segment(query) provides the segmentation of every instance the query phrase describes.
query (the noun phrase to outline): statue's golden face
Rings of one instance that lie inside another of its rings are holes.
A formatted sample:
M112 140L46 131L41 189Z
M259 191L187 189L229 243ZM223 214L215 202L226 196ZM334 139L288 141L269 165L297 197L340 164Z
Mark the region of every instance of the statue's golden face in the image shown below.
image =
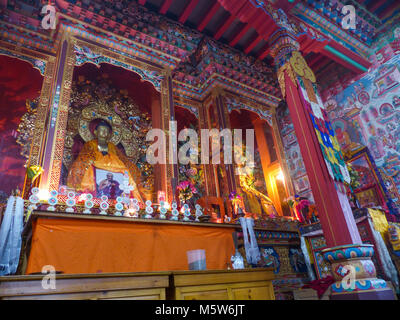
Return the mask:
M110 135L110 129L106 126L100 125L95 131L95 133L98 139L103 140L108 140Z

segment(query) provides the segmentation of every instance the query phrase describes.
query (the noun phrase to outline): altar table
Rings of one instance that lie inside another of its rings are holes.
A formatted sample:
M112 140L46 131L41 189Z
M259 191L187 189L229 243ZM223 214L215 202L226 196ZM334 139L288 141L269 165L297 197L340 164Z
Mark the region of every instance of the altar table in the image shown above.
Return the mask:
M165 220L158 220L136 219L123 217L44 212L34 212L25 228L25 233L31 233L31 246L27 266L26 274L42 272L43 266L49 265L54 266L55 270L68 274L88 273L143 272L188 270L188 265L186 251L203 248L206 252L207 269L213 269L217 270L226 269L235 250L232 235L236 226L223 224L184 222L176 222Z

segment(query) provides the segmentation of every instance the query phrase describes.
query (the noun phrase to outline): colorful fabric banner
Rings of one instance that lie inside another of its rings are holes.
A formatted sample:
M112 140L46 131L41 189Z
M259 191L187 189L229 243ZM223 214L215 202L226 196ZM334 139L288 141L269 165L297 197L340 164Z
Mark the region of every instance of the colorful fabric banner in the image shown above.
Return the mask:
M342 182L350 183L350 176L338 141L336 137L330 121L324 108L320 97L313 87L306 89L302 80L299 79L300 86L303 98L308 111L316 133L329 173L334 180ZM309 90L312 90L316 98L314 103L310 97Z

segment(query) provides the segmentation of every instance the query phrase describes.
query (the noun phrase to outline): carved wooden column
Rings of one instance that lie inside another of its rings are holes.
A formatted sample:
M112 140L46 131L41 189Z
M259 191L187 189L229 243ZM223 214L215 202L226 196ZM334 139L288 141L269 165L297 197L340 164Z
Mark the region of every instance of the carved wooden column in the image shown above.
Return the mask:
M154 192L152 202L158 202L157 195L158 191L167 191L167 176L166 172L167 168L167 164L162 164L156 163L153 168L154 176ZM163 124L162 109L161 96L157 94L152 96L151 110L152 116L152 129L159 129L163 130Z
M220 116L220 124L222 127L222 129L232 129L229 116L229 113L225 99L224 91L221 88L217 93L215 101L219 111L218 112ZM235 174L235 167L234 163L230 164L224 164L225 169L227 176L229 192L237 191L237 189L240 185L239 176ZM233 162L235 157L232 157ZM233 151L233 144L232 149Z
M212 165L210 164L203 164L203 168L206 194L208 196L217 196L217 190L216 183L214 175L214 171ZM205 100L201 107L199 110L199 136L201 136L201 130L204 129L209 129L211 126L209 122L208 111L209 104L209 100Z
M166 163L165 167L166 183L166 197L169 202L176 200L176 188L178 181L179 176L177 160L177 153L175 153L176 149L174 150L169 150L173 148L170 134L171 130L170 125L170 121L175 121L175 116L173 96L173 83L172 79L171 70L165 70L166 75L163 80L162 85L161 105L162 107L162 127L165 133L166 137ZM175 142L177 148L177 139ZM160 167L164 170L163 166ZM162 172L162 173L164 177L164 172Z
M49 97L50 105L47 118L47 132L45 139L43 150L42 166L44 170L40 183L40 188L47 190L58 190L61 172L64 144L65 132L67 124L68 111L73 73L75 63L74 40L66 32L61 39L57 54L57 59L55 65L55 76L50 98Z
M37 111L32 137L29 160L28 159L27 167L34 166L41 166L42 164L43 152L46 132L47 126L46 128L47 119L49 114L50 102L52 95L52 84L54 83L56 75L56 70L55 65L56 61L56 57L49 57L47 62L40 96ZM29 196L30 183L25 176L25 181L23 193L25 199ZM40 175L31 186L40 186L41 176Z

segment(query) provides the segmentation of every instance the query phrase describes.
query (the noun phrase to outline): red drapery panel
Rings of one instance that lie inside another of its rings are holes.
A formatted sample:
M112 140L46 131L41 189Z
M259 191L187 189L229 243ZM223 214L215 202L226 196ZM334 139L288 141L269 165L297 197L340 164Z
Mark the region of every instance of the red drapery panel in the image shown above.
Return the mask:
M55 219L39 218L33 224L32 244L26 274L41 272L44 265L53 265L56 270L66 273L137 272L188 270L186 251L197 249L205 249L206 255L207 269L225 269L235 249L232 238L233 228L208 227L166 224L129 223L122 221L112 221L59 218Z

